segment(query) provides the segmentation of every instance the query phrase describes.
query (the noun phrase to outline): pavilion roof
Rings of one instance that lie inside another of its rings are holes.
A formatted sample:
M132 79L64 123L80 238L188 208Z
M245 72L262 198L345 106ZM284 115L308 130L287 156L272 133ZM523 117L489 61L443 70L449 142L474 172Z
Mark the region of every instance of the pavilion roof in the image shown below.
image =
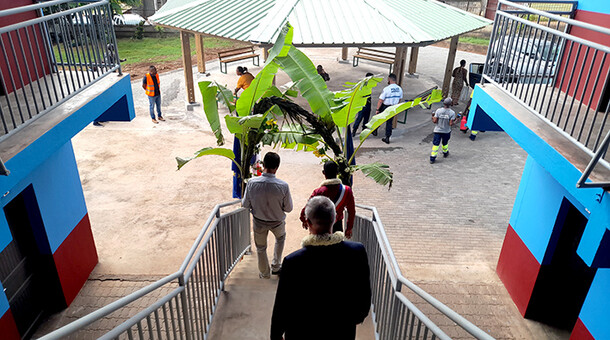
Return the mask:
M157 24L193 32L255 43L272 44L287 20L294 28L293 44L297 46L411 46L426 45L481 28L493 23L486 19L434 0L229 0L170 0L149 19Z

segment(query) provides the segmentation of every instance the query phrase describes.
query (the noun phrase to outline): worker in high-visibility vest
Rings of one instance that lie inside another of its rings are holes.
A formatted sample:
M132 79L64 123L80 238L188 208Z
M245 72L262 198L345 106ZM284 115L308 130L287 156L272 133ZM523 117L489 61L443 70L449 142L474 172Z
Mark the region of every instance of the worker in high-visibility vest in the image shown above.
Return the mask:
M158 124L158 120L161 121L165 121L162 115L161 110L161 106L160 85L159 76L155 67L156 66L149 66L149 73L146 74L143 79L142 86L149 100L149 112L153 123ZM157 117L155 117L154 108L156 104L157 112Z
M432 115L432 122L435 124L432 150L430 156L430 162L431 164L435 163L441 143L442 145L442 149L443 157L449 157L449 147L448 143L451 136L451 128L457 119L455 112L450 108L453 102L451 98L445 98L443 102L444 107L436 110Z

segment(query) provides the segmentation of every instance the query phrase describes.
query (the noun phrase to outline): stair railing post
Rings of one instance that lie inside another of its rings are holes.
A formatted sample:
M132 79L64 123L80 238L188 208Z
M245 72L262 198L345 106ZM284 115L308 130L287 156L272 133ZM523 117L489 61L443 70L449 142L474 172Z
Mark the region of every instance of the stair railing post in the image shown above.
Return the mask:
M192 338L190 318L189 311L187 304L186 292L186 287L184 279L184 273L181 274L178 279L179 283L179 286L184 287L184 290L180 293L181 297L182 311L185 328L186 338L187 340L191 340Z

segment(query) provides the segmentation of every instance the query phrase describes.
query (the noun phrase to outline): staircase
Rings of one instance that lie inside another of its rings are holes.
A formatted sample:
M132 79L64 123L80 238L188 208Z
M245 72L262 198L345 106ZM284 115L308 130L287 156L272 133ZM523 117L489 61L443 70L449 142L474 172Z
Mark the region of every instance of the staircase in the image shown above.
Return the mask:
M216 312L210 330L208 340L238 340L247 339L258 340L269 339L270 322L278 280L277 275L268 280L258 278L258 271L256 255L245 255L241 261L235 268L226 281L224 290L220 296ZM357 329L357 340L366 340L375 338L373 323L370 314L363 324L359 325Z

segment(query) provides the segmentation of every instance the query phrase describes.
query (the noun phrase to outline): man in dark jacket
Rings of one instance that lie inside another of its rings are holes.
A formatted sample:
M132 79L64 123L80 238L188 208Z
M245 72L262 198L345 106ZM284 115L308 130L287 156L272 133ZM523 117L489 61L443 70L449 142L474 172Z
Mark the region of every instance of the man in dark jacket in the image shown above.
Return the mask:
M333 161L329 160L324 164L323 171L326 180L321 183L319 188L315 189L309 198L317 196L326 196L333 202L336 208L336 220L333 226L332 232L340 231L343 232L343 222L344 210L347 210L347 223L345 231L345 237L351 238L355 214L355 201L351 187L342 184L341 180L337 178L338 172L338 165ZM305 210L305 206L301 212L300 219L304 229L308 228L306 221Z
M369 277L369 269L366 251L363 245L355 242L345 241L341 232L330 234L336 213L334 205L326 196L316 196L309 200L306 207L306 221L310 234L302 240L303 248L285 257L283 263L277 290L271 323L271 340L279 340L284 336L286 340L314 339L319 340L355 340L356 325L363 322L369 312L371 300L371 291Z

